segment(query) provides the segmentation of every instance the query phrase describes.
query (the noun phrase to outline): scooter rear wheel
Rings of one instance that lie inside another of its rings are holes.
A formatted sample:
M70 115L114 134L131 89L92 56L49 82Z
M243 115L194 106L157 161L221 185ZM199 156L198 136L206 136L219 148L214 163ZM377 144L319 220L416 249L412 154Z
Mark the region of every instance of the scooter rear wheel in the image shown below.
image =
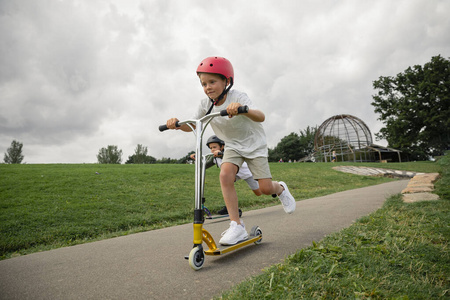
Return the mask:
M196 270L196 271L201 269L203 265L205 260L205 256L203 250L203 248L199 246L195 246L190 252L189 257L189 264L192 269Z
M252 227L252 228L250 232L250 236L253 237L260 236L260 235L262 236L262 230L258 227L260 226L256 226ZM254 242L254 243L258 245L259 244L262 242L262 237L261 238Z

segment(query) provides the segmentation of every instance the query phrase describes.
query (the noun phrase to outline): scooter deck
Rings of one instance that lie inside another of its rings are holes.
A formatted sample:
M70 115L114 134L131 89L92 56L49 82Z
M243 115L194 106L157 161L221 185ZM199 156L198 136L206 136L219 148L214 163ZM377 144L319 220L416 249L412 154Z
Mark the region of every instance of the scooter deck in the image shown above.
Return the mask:
M216 256L224 254L235 250L246 246L252 243L254 243L261 239L262 239L262 234L261 234L240 242L234 245L229 246L223 249L218 248L214 249L209 249L205 251L204 250L205 255L211 255Z

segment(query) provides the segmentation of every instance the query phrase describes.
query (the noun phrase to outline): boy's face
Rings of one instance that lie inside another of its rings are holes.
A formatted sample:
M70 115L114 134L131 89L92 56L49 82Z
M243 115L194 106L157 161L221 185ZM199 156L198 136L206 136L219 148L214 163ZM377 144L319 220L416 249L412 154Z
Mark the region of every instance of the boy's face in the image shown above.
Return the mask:
M209 146L212 154L213 153L216 151L221 151L223 150L223 146L222 146L218 143L210 143Z
M205 73L201 73L199 76L201 84L203 88L206 95L210 98L216 100L221 94L224 90L226 86L227 80L225 80L218 75L217 74Z

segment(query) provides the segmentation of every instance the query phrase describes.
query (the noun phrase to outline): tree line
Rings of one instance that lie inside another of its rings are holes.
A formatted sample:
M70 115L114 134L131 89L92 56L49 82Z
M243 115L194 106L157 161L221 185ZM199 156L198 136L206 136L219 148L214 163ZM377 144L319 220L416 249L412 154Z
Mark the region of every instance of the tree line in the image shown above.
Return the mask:
M410 160L426 160L431 156L443 155L446 150L450 150L450 60L439 55L431 58L431 62L410 67L395 76L380 76L378 80L373 81L373 89L378 92L372 96L373 100L371 104L384 126L375 135L378 140L385 139L388 143L388 147L400 150ZM311 155L314 151L314 138L317 128L308 126L306 129L291 133L283 138L273 149L268 149L269 155L269 161L290 160L297 160ZM148 147L138 144L133 155L129 156L124 164L180 163L189 163L192 151L182 158L176 159L168 158L156 159L148 154ZM108 164L122 164L122 151L116 145L109 145L100 149L97 155L97 163ZM25 159L22 153L23 144L14 140L4 157L4 162L9 164L20 163Z
M170 163L171 164L184 164L189 162L191 152L184 157L177 159L166 158L158 159L152 156L148 155L148 147L141 144L138 144L135 149L135 151L125 162L125 164L153 164L157 163L166 164ZM109 146L100 149L97 155L97 162L101 164L122 164L122 150L115 145L107 145Z
M283 138L273 149L269 148L269 161L273 162L281 160L280 158L286 161L290 160L294 161L307 156L314 152L314 139L317 128L308 126L306 129L297 133L293 132ZM184 164L192 162L190 155L195 151L191 151L183 157L177 159L167 158L157 159L152 156L148 155L148 147L138 144L133 155L129 156L125 164L152 164L156 163L171 164ZM103 164L118 164L122 163L122 150L115 145L108 145L108 146L100 149L97 158L98 163Z

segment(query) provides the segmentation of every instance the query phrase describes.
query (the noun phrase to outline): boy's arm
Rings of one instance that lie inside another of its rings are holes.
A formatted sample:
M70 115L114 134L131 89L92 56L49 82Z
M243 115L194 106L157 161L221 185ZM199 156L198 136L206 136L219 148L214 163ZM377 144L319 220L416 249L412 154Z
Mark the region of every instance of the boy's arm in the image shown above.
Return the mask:
M209 156L208 158L207 156L207 159L205 163L205 169L207 169L213 166L214 165L215 165L214 161L214 157L213 156ZM196 159L195 153L190 155L190 158L194 160Z
M256 109L249 109L248 113L247 114L243 114L252 120L256 122L264 122L265 118L265 114L260 110Z
M249 109L247 113L243 114L249 118L253 121L258 122L262 122L265 120L265 116L263 112L261 110L255 109ZM238 103L230 103L227 107L227 112L229 115L231 117L238 114L238 108L242 106L242 104Z
M213 166L214 165L215 165L214 161L214 157L213 156L209 156L206 161L205 164L205 169L207 169Z

